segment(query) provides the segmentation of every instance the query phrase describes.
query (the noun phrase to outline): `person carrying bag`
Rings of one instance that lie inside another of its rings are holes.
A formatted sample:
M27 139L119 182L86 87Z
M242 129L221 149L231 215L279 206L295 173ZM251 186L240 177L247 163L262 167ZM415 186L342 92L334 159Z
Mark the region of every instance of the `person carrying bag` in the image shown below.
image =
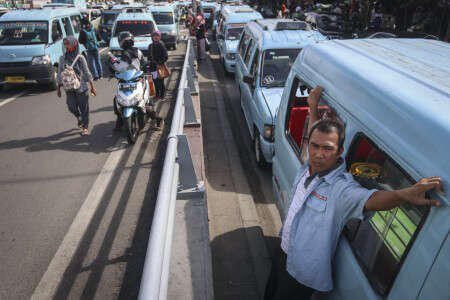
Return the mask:
M164 79L170 76L170 72L166 64L168 57L168 53L166 48L164 44L161 40L161 33L159 30L155 30L152 34L152 39L153 43L149 46L148 50L148 62L150 63L149 67L152 74L153 80L155 87L155 94L156 94L154 106L155 107L157 126L159 127L161 123L161 119L166 117L164 115L158 112L158 110L161 111L161 108L168 105L167 101L163 100L165 96L166 88L165 90Z
M64 88L66 95L66 100L69 111L77 118L77 124L81 130L81 135L88 135L89 115L89 105L88 82L90 86L91 93L94 97L96 94L96 90L93 84L92 77L88 67L87 62L83 55L81 55L78 42L74 37L68 36L63 41L64 49L64 53L60 58L58 68L57 80L58 84L57 92L57 96L61 98L61 87Z

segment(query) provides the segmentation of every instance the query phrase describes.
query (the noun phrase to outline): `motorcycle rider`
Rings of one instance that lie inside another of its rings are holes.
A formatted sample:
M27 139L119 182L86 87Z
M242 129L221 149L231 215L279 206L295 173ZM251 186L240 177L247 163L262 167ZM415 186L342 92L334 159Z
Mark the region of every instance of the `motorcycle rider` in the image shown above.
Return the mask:
M128 31L124 31L119 34L118 39L119 45L122 50L120 60L128 64L128 68L133 68L137 70L142 70L146 63L145 57L141 51L134 46L134 36ZM115 131L120 131L123 125L123 121L117 109L116 100L114 97L114 111L117 117L115 128ZM145 103L141 103L140 106L145 112ZM114 68L114 62L112 62Z

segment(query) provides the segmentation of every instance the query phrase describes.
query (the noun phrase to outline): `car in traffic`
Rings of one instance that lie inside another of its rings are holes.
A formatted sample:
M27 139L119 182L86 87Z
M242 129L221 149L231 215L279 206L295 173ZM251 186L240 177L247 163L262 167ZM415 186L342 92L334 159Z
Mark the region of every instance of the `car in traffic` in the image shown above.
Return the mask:
M436 175L441 177L444 191L450 190L450 162L447 157L450 146L450 96L449 80L450 76L450 45L432 39L379 39L330 40L311 44L303 49L291 69L278 111L275 128L275 153L272 166L275 199L283 219L289 208L289 194L293 187L296 175L304 164L308 163L308 138L309 112L307 97L310 90L318 85L324 89L319 107L321 118L338 121L346 127L343 157L348 172L363 186L370 189L393 190L409 187L422 178ZM450 290L447 279L450 272L450 194L431 192L426 195L440 201L442 207L417 206L405 203L389 211L376 212L364 221L352 220L346 224L336 224L337 228L343 228L343 235L337 245L333 266L334 289L329 293L321 295L319 299L339 300L350 299L450 299ZM320 214L328 214L326 197L322 199L307 198L306 205L311 201L322 201L314 209Z
M275 121L284 87L290 70L298 55L305 46L325 40L325 36L314 30L305 22L286 19L264 19L250 22L246 25L240 39L238 47L238 54L236 60L235 79L239 88L241 106L252 141L254 154L259 167L264 168L268 167L272 161L274 153L274 139Z
M221 10L218 29L216 38L221 61L226 71L230 74L234 73L236 61L237 49L240 37L245 25L250 21L263 19L261 14L247 6L231 6L225 5Z
M0 17L0 86L7 84L22 84L26 82L36 82L40 84L48 85L53 89L57 87L56 76L59 59L63 53L63 38L74 35L77 39L81 28L81 15L79 10L75 8L59 8L57 9L15 10L11 11ZM81 44L81 51L85 50Z
M175 5L159 4L155 4L148 7L148 9L152 14L154 20L162 34L162 40L167 47L170 48L176 49L179 38L180 33L179 22L176 16L176 10L177 10Z
M117 18L114 25L113 30L113 34L109 44L110 50L115 56L119 56L121 49L118 40L119 32L128 31L134 36L135 41L134 46L143 52L146 57L148 54L148 48L152 43L151 33L159 28L156 25L151 13L147 12L148 13L120 13Z

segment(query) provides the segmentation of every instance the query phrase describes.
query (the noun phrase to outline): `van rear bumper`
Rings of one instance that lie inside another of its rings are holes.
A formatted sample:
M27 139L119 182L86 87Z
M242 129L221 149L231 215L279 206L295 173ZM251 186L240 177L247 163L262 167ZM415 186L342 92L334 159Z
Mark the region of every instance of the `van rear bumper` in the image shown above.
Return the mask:
M52 75L54 68L51 64L45 65L31 65L31 62L29 66L7 67L0 67L0 83L6 83L6 77L11 76L21 76L25 77L25 82L45 81L49 81L53 78Z

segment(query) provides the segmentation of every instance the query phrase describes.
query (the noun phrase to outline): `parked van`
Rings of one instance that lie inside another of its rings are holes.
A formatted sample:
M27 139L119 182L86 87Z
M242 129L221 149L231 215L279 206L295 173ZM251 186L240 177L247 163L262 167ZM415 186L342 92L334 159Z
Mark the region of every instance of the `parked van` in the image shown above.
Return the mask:
M239 88L241 105L253 143L256 161L261 168L267 167L272 162L273 150L275 120L283 91L290 69L303 47L327 39L317 31L312 30L306 22L283 19L265 19L249 22L246 26L239 42L235 78Z
M147 12L148 13L121 13L117 18L114 25L113 31L113 35L110 41L110 48L111 52L115 55L119 55L121 50L119 45L118 38L119 34L123 31L127 31L131 32L134 36L135 44L134 42L135 47L141 50L146 57L148 53L148 48L152 41L151 35L154 30L159 29L155 23L151 13Z
M217 43L221 60L226 72L234 73L238 43L242 32L245 25L250 21L263 19L261 14L247 6L227 6L229 5L223 7L221 14L219 26L218 25Z
M420 39L355 39L351 40L334 40L314 43L303 49L292 68L284 90L275 125L275 155L273 159L273 186L276 200L283 219L289 209L287 195L293 186L295 177L303 164L307 163L308 91L318 85L324 88L322 102L319 106L323 118L339 120L345 127L344 159L347 169L363 187L390 190L408 187L422 178L437 175L441 177L445 194L430 193L431 197L440 201L442 206L438 208L422 207L406 204L387 212L377 212L367 221L352 221L345 225L343 236L339 243L333 265L334 290L322 298L329 299L450 299L450 192L450 161L449 157L450 141L450 45L440 41ZM327 213L325 202L322 213Z
M63 53L63 45L62 40L67 36L75 36L77 39L81 28L81 18L80 11L75 8L61 8L57 9L19 10L11 11L0 17L0 85L7 83L15 83L36 82L49 85L53 88L56 88L56 80L57 66L60 57ZM81 46L81 51L85 49Z
M104 10L101 17L99 27L99 34L102 40L109 44L112 32L112 29L116 19L119 14L120 14L121 10L117 9L113 10L112 9L110 10Z
M155 4L149 7L149 11L152 13L154 20L162 34L162 40L167 47L170 48L176 49L180 33L179 24L178 20L176 16L176 6L166 4Z

